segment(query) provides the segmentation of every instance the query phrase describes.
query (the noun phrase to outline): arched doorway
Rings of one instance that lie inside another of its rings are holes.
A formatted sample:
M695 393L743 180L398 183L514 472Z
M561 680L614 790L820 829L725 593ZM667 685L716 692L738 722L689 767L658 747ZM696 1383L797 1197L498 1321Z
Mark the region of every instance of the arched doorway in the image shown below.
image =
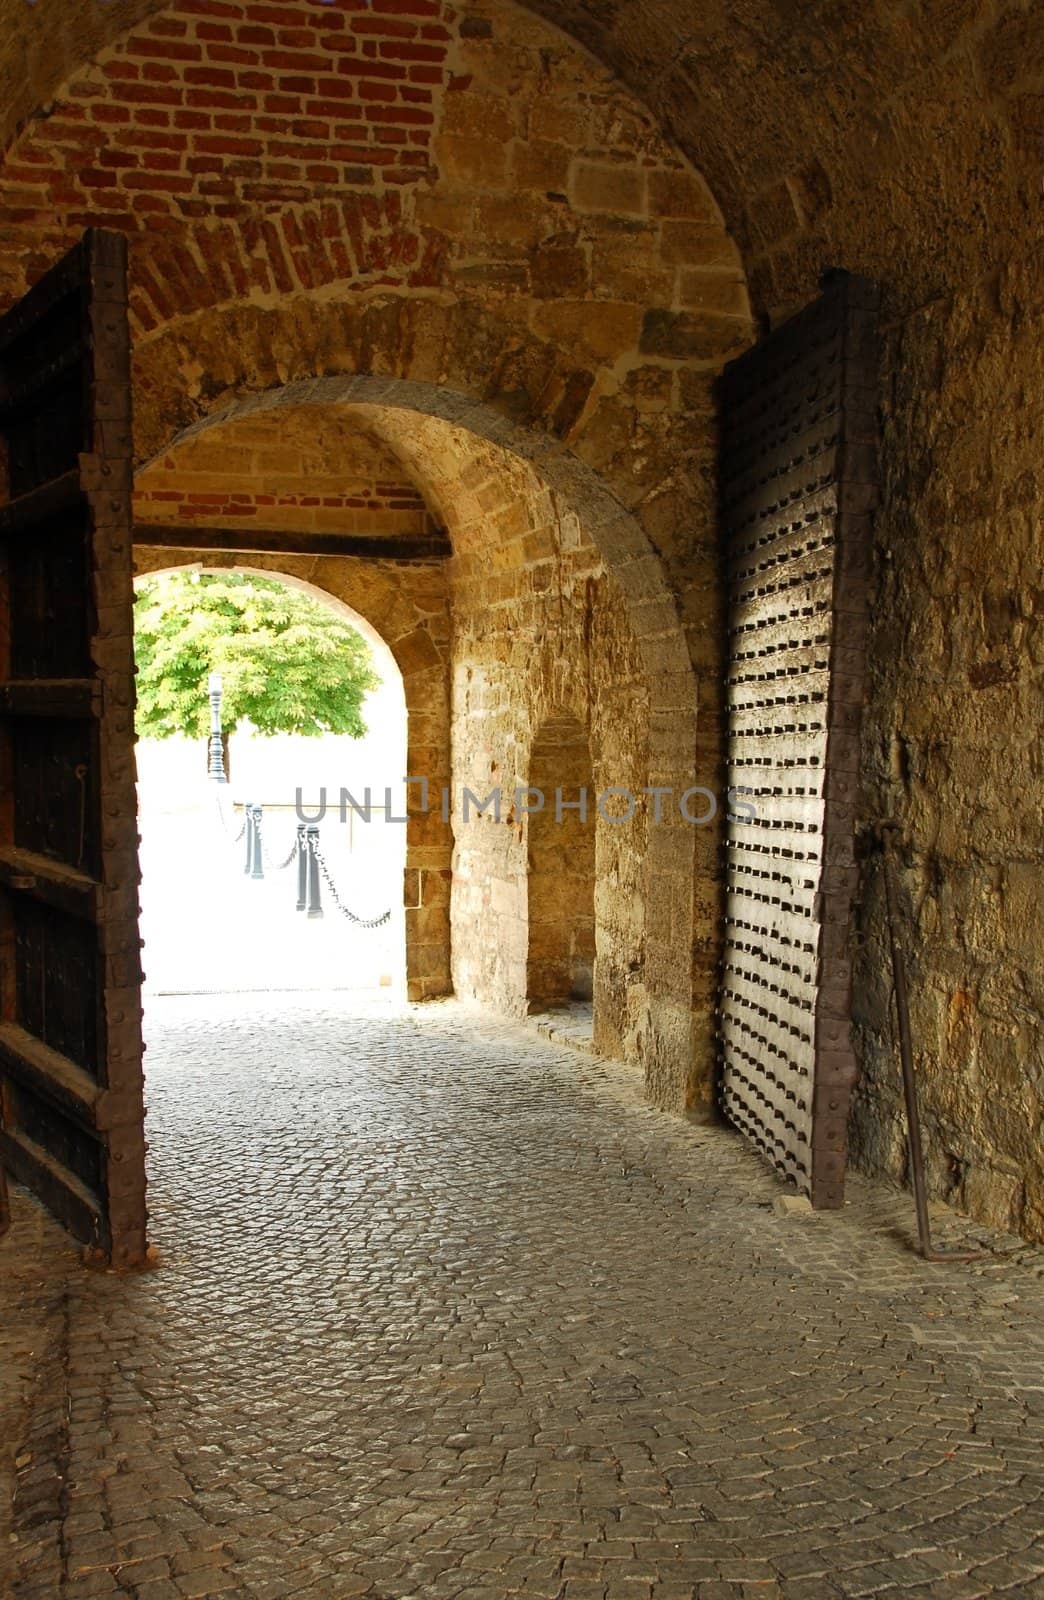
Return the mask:
M330 731L319 701L315 721L306 703L290 719L298 729L311 723L311 737L289 728L279 715L276 729L241 723L225 746L232 749L227 781L214 779L205 739L181 732L165 738L162 714L140 720L137 757L145 995L350 991L357 1000L402 1000L406 993L404 894L406 847L402 784L407 748L407 704L402 675L391 650L371 624L336 596L278 570L185 561L137 575L136 590L149 601L148 617L154 629L170 611L174 639L192 628L187 652L169 643L142 673L149 707L164 706L164 664L182 671L200 649L245 651L250 672L254 649L249 636L225 641L223 613L235 595L246 594L245 615L269 597L293 636L314 627L315 646L327 654L327 670L313 681L307 659L312 633L303 638L292 681L278 685L274 707L339 681L333 646L346 650L343 678L357 667L355 651L371 676L353 731ZM210 579L217 593L210 612L189 613L197 586ZM265 653L277 645L266 630L260 635ZM335 635L325 627L323 618L343 624ZM307 598L307 604L287 605L293 593ZM186 582L163 585L175 575ZM302 841L301 825L313 825Z
M439 570L445 589L434 592L431 574L414 567L409 610L398 604L389 639L408 683L428 698L411 728L410 773L430 781L412 788L410 814L424 888L416 913L431 956L441 962L446 921L452 923L452 981L456 994L517 1016L527 1009L528 914L525 818L514 817L510 796L525 779L539 709L570 705L588 722L604 769L598 779L635 797L634 816L605 831L605 894L615 900L603 920L599 1050L643 1065L650 1095L663 1105L697 1105L710 1097L711 1055L698 1052L698 1038L713 1029L712 1011L697 988L711 968L707 941L695 939L695 915L708 916L704 887L718 869L712 841L698 840L675 806L664 803L650 824L645 796L653 784L665 795L684 793L703 766L714 729L700 727L700 694L681 618L644 530L601 478L558 438L507 420L494 406L430 381L342 373L288 383L224 402L166 441L139 471L138 487L164 477L166 464L248 425L252 430L323 426L335 415L392 451L405 478L418 487L453 549ZM499 789L504 801L499 819L464 808L464 788L481 797ZM671 917L649 921L645 903L652 892L670 895ZM329 558L330 571L365 572L365 563ZM416 998L426 997L426 965L419 965ZM449 831L453 840L452 873L447 872Z
M529 781L534 807L528 818L528 906L527 999L531 1010L541 1010L575 1001L593 1002L595 957L595 797L588 737L577 718L566 711L546 717L538 731L531 751Z

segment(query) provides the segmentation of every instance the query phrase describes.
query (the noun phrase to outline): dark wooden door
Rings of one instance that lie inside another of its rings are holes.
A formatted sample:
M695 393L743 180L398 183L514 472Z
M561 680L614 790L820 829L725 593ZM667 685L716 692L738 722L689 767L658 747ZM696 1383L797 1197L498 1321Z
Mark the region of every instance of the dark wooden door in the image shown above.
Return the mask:
M5 1163L99 1259L128 1267L145 1259L146 1235L134 733L131 525L132 457L126 243L122 236L92 231L0 321L0 784L0 1148Z
M856 879L854 836L872 516L876 498L876 292L866 280L841 276L819 299L727 368L721 386L721 492L729 609L728 732L729 785L747 791L727 833L725 958L719 1010L723 1109L727 1115L818 1208L843 1204L848 1107L856 1072L850 1034L850 914Z

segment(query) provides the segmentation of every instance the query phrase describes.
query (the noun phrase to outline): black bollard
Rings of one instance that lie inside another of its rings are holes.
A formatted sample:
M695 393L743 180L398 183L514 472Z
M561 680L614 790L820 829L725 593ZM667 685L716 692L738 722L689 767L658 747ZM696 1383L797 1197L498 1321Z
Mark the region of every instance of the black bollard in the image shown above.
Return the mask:
M262 839L261 835L262 819L262 805L255 805L251 808L253 819L253 849L251 870L250 874L252 879L259 880L264 878L264 874L262 858Z
M320 876L318 855L319 843L319 825L308 825L307 831L308 883L308 904L307 917L312 918L320 918L324 915L321 903Z
M246 843L245 852L244 874L249 875L251 871L253 862L253 806L251 802L244 802L245 839Z
M298 912L306 909L308 892L309 852L306 837L306 830L305 825L299 823L296 830L297 844L297 895L296 908Z

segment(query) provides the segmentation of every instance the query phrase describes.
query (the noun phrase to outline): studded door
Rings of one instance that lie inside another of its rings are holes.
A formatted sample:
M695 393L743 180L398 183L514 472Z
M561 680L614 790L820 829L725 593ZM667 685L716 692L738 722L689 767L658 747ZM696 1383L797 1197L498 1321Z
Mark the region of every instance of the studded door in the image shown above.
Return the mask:
M100 1259L131 1266L145 1257L144 1140L134 767L131 524L131 424L125 240L93 230L0 321L0 442L5 482L0 512L0 1001L0 1153L6 1163Z
M728 824L726 937L719 1014L721 1100L726 1115L817 1208L843 1204L848 1108L856 1071L850 1036L850 916L857 875L853 848L872 519L876 498L876 291L867 281L841 276L817 301L728 367L721 384L721 486L729 597L728 784L746 792Z

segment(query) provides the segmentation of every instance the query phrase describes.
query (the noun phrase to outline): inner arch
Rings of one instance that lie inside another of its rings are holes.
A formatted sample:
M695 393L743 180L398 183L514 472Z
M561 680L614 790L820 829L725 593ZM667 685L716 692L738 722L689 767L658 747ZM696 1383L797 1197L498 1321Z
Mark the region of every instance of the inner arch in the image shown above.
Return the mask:
M552 436L516 425L489 405L431 383L360 375L307 379L244 397L181 431L167 448L174 458L218 429L223 440L266 419L278 429L280 417L338 414L392 451L454 542L446 580L453 625L449 738L443 761L457 791L500 785L507 793L526 781L525 751L545 707L564 704L593 719L595 738L606 753L604 781L642 792L649 785L687 789L697 764L697 686L676 604L641 526L598 475ZM601 1007L596 993L596 1040L604 1051L642 1060L652 1093L664 1103L683 1105L709 1091L709 1062L694 1059L694 1026L707 1025L701 1011L694 1020L693 879L696 863L694 832L665 810L662 824L647 828L640 812L631 851L618 836L609 869L642 926L641 905L654 884L677 908L669 928L652 919L636 951L604 951ZM517 945L514 925L525 927L525 843L510 820L497 830L465 820L455 809L452 893L453 967L457 991L521 1015L528 1004L525 939ZM147 484L162 459L155 457L138 479ZM436 762L419 767L411 753L411 773L429 775Z

